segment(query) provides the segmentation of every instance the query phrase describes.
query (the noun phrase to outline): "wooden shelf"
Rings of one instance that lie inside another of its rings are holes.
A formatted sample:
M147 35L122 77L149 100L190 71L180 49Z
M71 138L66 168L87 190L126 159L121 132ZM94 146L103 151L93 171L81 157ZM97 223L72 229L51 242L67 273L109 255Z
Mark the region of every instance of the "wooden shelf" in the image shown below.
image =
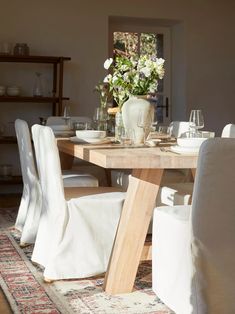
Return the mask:
M26 56L8 55L0 55L0 62L14 62L33 63L44 63L57 64L61 62L71 60L71 58L69 57L63 57L45 56L32 56L30 55Z
M62 104L63 100L69 100L69 98L63 96L63 75L64 61L68 61L72 59L70 57L54 56L42 56L22 55L24 56L18 55L0 55L0 62L23 63L32 63L51 64L53 72L53 80L52 93L53 97L36 97L30 96L32 97L26 96L0 96L0 102L19 102L24 103L22 102L35 103L52 103L52 115L62 115Z
M17 141L16 137L10 136L2 136L4 137L0 137L0 144L13 144L17 143Z
M0 96L0 102L24 102L41 103L55 103L59 101L59 97L45 97L27 96ZM62 97L62 100L69 100L69 98L67 97Z
M4 177L0 176L0 185L10 185L23 184L22 177L23 176L15 176L3 178Z

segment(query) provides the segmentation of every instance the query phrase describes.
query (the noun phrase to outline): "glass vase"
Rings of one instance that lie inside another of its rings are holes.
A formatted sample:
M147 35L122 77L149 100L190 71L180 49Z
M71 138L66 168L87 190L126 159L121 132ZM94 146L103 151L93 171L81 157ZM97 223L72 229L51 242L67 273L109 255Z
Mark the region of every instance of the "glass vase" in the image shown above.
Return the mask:
M118 111L115 116L115 141L120 142L121 142L121 136L123 127L123 123L122 114L120 111Z
M43 95L43 91L42 82L41 73L37 72L35 74L36 76L34 84L33 92L33 96L38 97L42 97Z

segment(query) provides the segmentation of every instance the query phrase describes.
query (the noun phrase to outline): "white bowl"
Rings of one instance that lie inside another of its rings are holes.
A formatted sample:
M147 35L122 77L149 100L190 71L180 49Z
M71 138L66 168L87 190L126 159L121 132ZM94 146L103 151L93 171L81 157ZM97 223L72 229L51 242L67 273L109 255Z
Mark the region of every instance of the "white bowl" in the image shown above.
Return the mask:
M10 86L12 87L8 87L7 90L7 95L12 96L18 96L20 93L20 87L16 86Z
M6 87L4 86L0 86L0 96L1 96L5 95L6 89Z
M206 140L207 140L207 138L197 137L199 138L194 137L196 138L191 137L193 138L177 138L177 142L178 146L192 148L199 148L202 143Z
M94 130L76 130L76 136L81 139L92 139L105 138L106 134L106 131Z

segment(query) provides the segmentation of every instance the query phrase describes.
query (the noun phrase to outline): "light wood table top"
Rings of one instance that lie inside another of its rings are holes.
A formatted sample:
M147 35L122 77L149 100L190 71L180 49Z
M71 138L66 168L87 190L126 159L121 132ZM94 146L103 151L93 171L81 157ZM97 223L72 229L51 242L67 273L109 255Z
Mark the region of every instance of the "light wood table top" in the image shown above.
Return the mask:
M80 144L76 144L68 140L58 140L58 146L59 150L70 155L87 161L105 168L137 169L152 169L156 168L160 169L169 168L196 168L197 160L197 154L179 154L168 151L161 151L160 147L147 147L127 148L117 144L93 145L89 144L85 145Z
M132 174L130 178L125 200L113 248L105 278L104 289L107 293L112 294L127 293L132 291L139 263L144 254L151 256L145 250L145 241L148 229L160 184L163 172L165 168L190 168L195 170L197 163L197 154L182 155L171 152L164 152L158 147L124 148L119 145L114 144L98 145L86 145L76 144L68 140L61 140L57 142L59 150L65 155L64 161L68 161L70 156L79 158L105 168L133 169Z

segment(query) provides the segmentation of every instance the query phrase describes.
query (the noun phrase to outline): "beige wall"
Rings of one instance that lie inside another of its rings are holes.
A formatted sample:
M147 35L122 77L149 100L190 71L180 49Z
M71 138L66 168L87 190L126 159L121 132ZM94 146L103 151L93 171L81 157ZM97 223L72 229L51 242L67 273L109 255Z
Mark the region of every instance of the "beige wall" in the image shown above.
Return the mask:
M103 62L108 55L108 16L116 16L137 17L166 20L166 25L172 25L173 46L172 85L173 119L186 119L190 109L200 107L204 111L207 129L216 130L219 135L224 123L235 122L234 90L235 72L235 44L233 38L235 23L235 2L231 0L144 0L131 1L93 0L49 0L33 1L29 0L15 1L1 1L0 20L0 41L17 42L26 42L30 46L31 54L70 56L73 60L65 65L65 79L64 94L71 97L72 114L91 116L94 108L98 103L97 95L93 91L95 84L104 77ZM16 84L21 85L26 94L31 92L34 77L33 72L40 69L35 65L31 68L20 65L16 67L12 65L0 65L0 84ZM50 114L50 106L11 104L8 111L1 110L1 119L12 121L18 116L27 118L31 123L38 122L38 116ZM51 75L47 66L41 68L46 83L51 81ZM178 21L175 25L171 20Z

